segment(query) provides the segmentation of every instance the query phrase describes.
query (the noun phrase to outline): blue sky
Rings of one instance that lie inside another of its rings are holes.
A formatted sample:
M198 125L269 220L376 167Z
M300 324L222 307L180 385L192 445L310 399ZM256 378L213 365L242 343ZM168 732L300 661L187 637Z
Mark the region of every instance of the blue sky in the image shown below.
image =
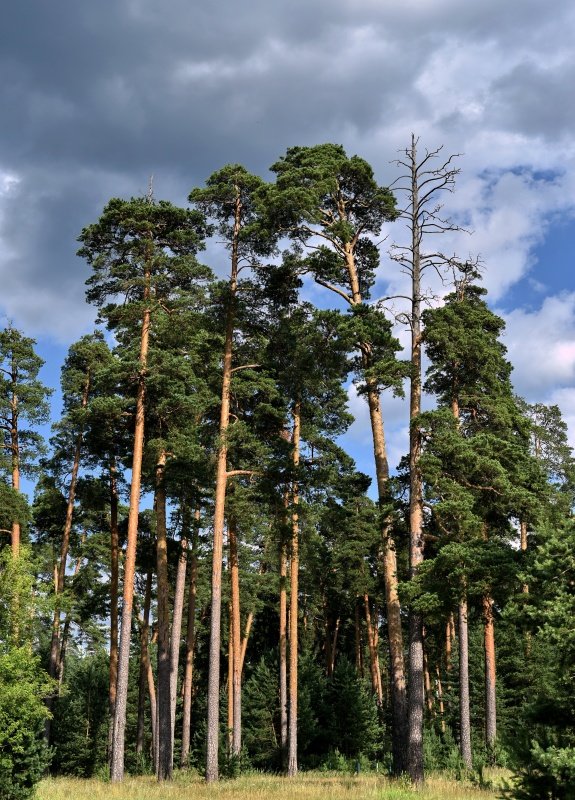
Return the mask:
M83 301L86 266L74 256L81 227L96 219L108 198L143 194L152 173L156 195L183 204L190 189L226 162L240 162L266 178L268 166L291 145L334 141L371 162L381 183L390 183L398 174L392 162L416 132L422 148L444 146L444 153L461 153L457 191L446 198L446 211L474 231L471 236L454 235L445 242L445 250L481 256L491 305L508 321L505 339L513 365L516 390L529 399L560 404L575 442L575 290L572 243L575 237L575 48L575 8L570 0L468 0L403 0L402 4L368 0L217 0L204 5L183 0L52 0L21 0L4 8L0 92L3 115L0 137L0 315L37 339L40 353L46 360L45 381L55 387L68 345L93 327L93 311ZM345 440L363 470L371 471L371 445L365 408L350 389L350 405L357 418ZM386 397L384 407L392 463L405 451L406 405ZM401 294L406 281L387 257L384 244L378 289L383 294ZM397 223L388 229L389 244L405 235Z

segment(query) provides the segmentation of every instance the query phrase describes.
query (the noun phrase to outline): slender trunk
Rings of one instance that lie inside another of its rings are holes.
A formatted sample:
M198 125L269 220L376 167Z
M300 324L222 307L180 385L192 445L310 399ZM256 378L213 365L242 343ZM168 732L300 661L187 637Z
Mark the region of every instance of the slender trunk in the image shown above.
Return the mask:
M149 619L150 615L152 580L152 569L150 568L147 574L146 579L144 599L143 617L140 631L140 657L139 680L138 708L136 742L136 754L141 757L144 751L145 735L145 709L148 677L147 673L148 657Z
M12 480L12 486L15 491L20 492L20 452L18 426L18 395L13 391L11 402L10 441ZM21 528L19 520L13 520L11 528L11 539L12 555L15 560L19 558L20 548ZM13 362L12 384L15 384L17 379L17 372Z
M163 450L159 455L156 467L155 503L157 542L157 611L158 627L157 664L157 712L158 732L157 775L158 781L171 780L172 776L173 748L171 737L172 727L171 716L170 667L170 623L166 515L165 467L167 455Z
M148 643L146 642L144 653L145 665L150 703L150 710L152 733L152 759L155 772L157 771L158 753L158 729L157 706L156 690L154 681L154 677L148 650Z
M119 575L119 542L118 513L119 501L117 485L117 472L114 455L112 456L109 469L110 473L110 586L110 653L109 676L109 702L110 724L110 746L112 742L113 723L116 701L118 666L118 597Z
M228 664L227 687L227 733L228 759L231 759L234 716L233 691L233 664L234 660L233 641L233 616L231 599L228 605L229 630L228 641Z
M429 669L427 650L424 645L424 684L426 701L427 708L430 715L435 715L434 708L434 700ZM425 645L425 630L424 632L424 643Z
M69 635L71 620L71 614L69 610L66 614L62 630L61 639L61 643L58 655L58 661L56 675L60 691L60 689L63 682L67 647L69 639ZM76 560L73 576L75 578L79 573L83 558L82 553ZM85 542L86 536L85 532L82 536L81 545L83 549Z
M192 533L192 543L188 603L188 614L186 638L186 657L183 686L183 712L181 754L181 766L185 767L188 763L190 747L191 719L194 651L195 641L195 619L197 592L198 555L198 542L199 534L198 530L200 515L199 508L195 513L195 522Z
M469 657L467 600L464 595L459 604L459 695L460 717L460 750L462 759L467 769L472 769L471 733L470 716L469 674L468 661Z
M83 436L81 431L76 438L72 467L63 532L60 555L57 571L57 578L55 586L55 603L53 617L51 645L48 671L51 678L56 677L58 659L60 631L60 605L59 598L64 590L66 569L72 526L76 487L80 461ZM91 378L88 371L84 385L81 402L81 408L85 408L88 402Z
M174 594L170 649L170 708L172 755L172 768L174 755L175 729L178 672L184 601L185 593L188 549L186 518L187 514L185 508L183 513L184 523L184 529L180 545L180 553L178 561Z
M411 250L412 257L411 360L410 403L410 448L409 452L410 484L409 518L410 522L410 576L413 581L424 558L423 513L423 483L420 465L421 447L421 436L418 421L421 409L421 280L420 246L421 232L418 218L420 210L415 138L412 134L410 161L412 166L411 175L411 217L410 224L412 237ZM409 754L408 763L410 779L418 786L424 782L423 749L424 686L423 619L419 611L411 610L409 617L409 690L408 694L409 710Z
M520 521L520 547L522 552L526 552L528 544L527 537L528 530L527 525L527 521L523 517ZM527 594L529 591L529 585L524 583L522 586L522 592Z
M282 768L285 772L287 766L288 720L287 675L287 565L286 543L282 540L280 547L280 569L279 602L279 684L280 704L280 736Z
M293 484L291 521L292 527L290 585L289 665L289 698L288 721L288 759L287 774L291 777L295 776L298 770L297 749L298 715L298 605L299 559L299 518L298 514L299 494L297 479ZM297 476L300 460L300 446L301 406L299 400L294 403L293 416L293 466Z
M232 369L233 336L235 319L235 303L237 291L237 279L239 264L239 237L241 224L242 206L239 190L236 198L234 227L232 239L231 272L229 288L230 296L226 317L221 400L214 511L213 534L212 590L211 607L207 710L206 781L211 782L218 780L219 714L221 617L223 538L227 475L227 431L229 426L230 396Z
M233 757L239 758L241 750L241 733L242 729L241 716L241 634L240 601L239 566L237 529L235 520L230 520L229 527L230 567L231 575L231 604L233 625L232 626L232 643L233 659L232 668L233 724L231 753Z
M240 664L240 674L243 674L243 669L246 652L254 617L254 611L251 609L247 616L246 621L244 633L241 643Z
M133 455L127 542L124 572L121 633L118 655L118 673L113 733L113 743L110 776L112 782L122 781L124 774L124 756L131 629L139 511L141 476L145 418L145 374L146 370L150 327L150 308L146 307L143 314L139 363L140 368L137 389ZM149 286L150 276L148 270L145 277L146 285L144 296L144 302L149 301Z
M368 647L370 655L370 666L372 690L377 699L377 703L381 706L383 699L381 688L381 681L378 675L379 669L379 664L375 640L374 629L372 625L371 614L368 593L364 594L364 605L368 643Z
M66 614L62 628L60 649L58 655L58 663L56 676L58 683L58 693L60 692L64 677L65 662L67 647L69 639L69 635L71 619L70 612L66 613Z
M436 676L437 696L438 700L439 710L441 721L441 728L443 734L446 730L445 717L445 708L444 704L442 687L441 674L439 664L436 664Z
M390 660L392 732L393 770L396 776L407 771L407 741L408 735L407 700L400 601L399 600L396 550L391 531L391 520L385 517L382 524L382 552ZM376 384L367 379L368 393L368 402L373 441L379 504L382 508L387 501L389 496L389 472L380 400Z
M382 555L383 559L390 662L391 688L393 768L395 774L401 774L407 770L408 712L403 647L403 640L398 585L396 549L391 532L391 519L382 513L389 498L389 472L379 391L376 380L366 377L365 381L372 434L379 503L382 514ZM350 242L345 245L345 261L348 274L352 306L363 304L353 244ZM363 370L367 370L371 367L370 343L360 343ZM342 221L347 222L346 210L340 205L339 214Z
M337 652L337 644L341 620L339 616L335 622L334 627L333 636L331 644L331 659L329 667L329 674L332 675L334 671Z
M455 635L455 625L453 612L450 613L446 626L445 653L445 664L446 672L449 673L451 669L451 664L453 643Z
M374 606L373 621L372 620L373 628L373 637L375 653L375 668L377 680L377 694L380 699L380 705L383 705L383 689L381 671L379 659L379 611L376 605Z
M359 598L356 598L354 613L355 644L355 656L356 670L358 674L362 679L364 675L363 668L362 645L360 615L359 602L358 603Z
M496 740L496 671L494 625L493 604L492 598L487 594L483 598L484 634L485 674L485 735L487 748L491 758L493 758L493 751Z

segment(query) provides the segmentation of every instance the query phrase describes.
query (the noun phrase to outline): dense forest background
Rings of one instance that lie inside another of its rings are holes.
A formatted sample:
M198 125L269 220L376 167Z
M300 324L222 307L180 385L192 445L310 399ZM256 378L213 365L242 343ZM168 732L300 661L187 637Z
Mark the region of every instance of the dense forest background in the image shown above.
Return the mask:
M560 410L516 397L502 338L504 322L490 310L481 283L481 261L442 252L441 235L460 228L441 214L442 196L453 189L458 172L455 157L419 148L415 137L398 162L398 181L392 189L376 185L370 165L333 144L291 148L270 168L276 179L269 183L238 165L227 165L190 193L188 209L153 196L110 200L99 219L79 233L79 255L92 267L86 298L97 307L97 331L72 345L62 369L63 410L47 444L37 431L48 418L50 389L41 384L33 340L10 326L0 333L0 426L2 433L0 620L0 787L6 797L25 797L44 770L83 776L154 770L160 780L170 780L174 766L201 770L209 781L252 768L295 774L301 768L376 768L423 783L426 770L450 769L461 774L498 762L517 773L516 798L567 798L575 781L574 663L575 465ZM375 481L360 472L338 442L351 423L346 388L351 380L369 408ZM386 396L404 395L409 438L399 470L390 470L384 430ZM410 277L410 297L374 299L370 293L381 258L389 258ZM214 243L228 254L228 279L217 279L204 257ZM382 226L391 222L409 233L396 245L381 242ZM21 475L33 478L36 488L31 504L20 491ZM324 290L320 307L309 302L311 283Z

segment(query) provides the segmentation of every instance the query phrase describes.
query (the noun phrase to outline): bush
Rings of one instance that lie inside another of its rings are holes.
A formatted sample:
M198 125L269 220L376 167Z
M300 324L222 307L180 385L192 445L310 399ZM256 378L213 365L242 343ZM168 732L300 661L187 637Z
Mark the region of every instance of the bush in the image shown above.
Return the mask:
M44 724L48 714L43 698L49 693L49 679L40 667L39 660L32 653L28 646L13 647L8 653L0 653L0 796L4 800L24 800L33 794L35 785L41 778L49 762L49 753L44 740Z

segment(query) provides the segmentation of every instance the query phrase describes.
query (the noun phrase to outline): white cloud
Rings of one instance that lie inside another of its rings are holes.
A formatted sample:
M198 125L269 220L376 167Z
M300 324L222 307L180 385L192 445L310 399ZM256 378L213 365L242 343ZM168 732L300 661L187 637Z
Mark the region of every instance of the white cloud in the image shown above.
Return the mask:
M545 298L540 308L534 310L516 309L503 315L507 324L504 341L508 349L508 356L514 368L512 378L517 392L530 401L547 402L554 392L561 390L571 390L571 386L575 383L575 292Z

